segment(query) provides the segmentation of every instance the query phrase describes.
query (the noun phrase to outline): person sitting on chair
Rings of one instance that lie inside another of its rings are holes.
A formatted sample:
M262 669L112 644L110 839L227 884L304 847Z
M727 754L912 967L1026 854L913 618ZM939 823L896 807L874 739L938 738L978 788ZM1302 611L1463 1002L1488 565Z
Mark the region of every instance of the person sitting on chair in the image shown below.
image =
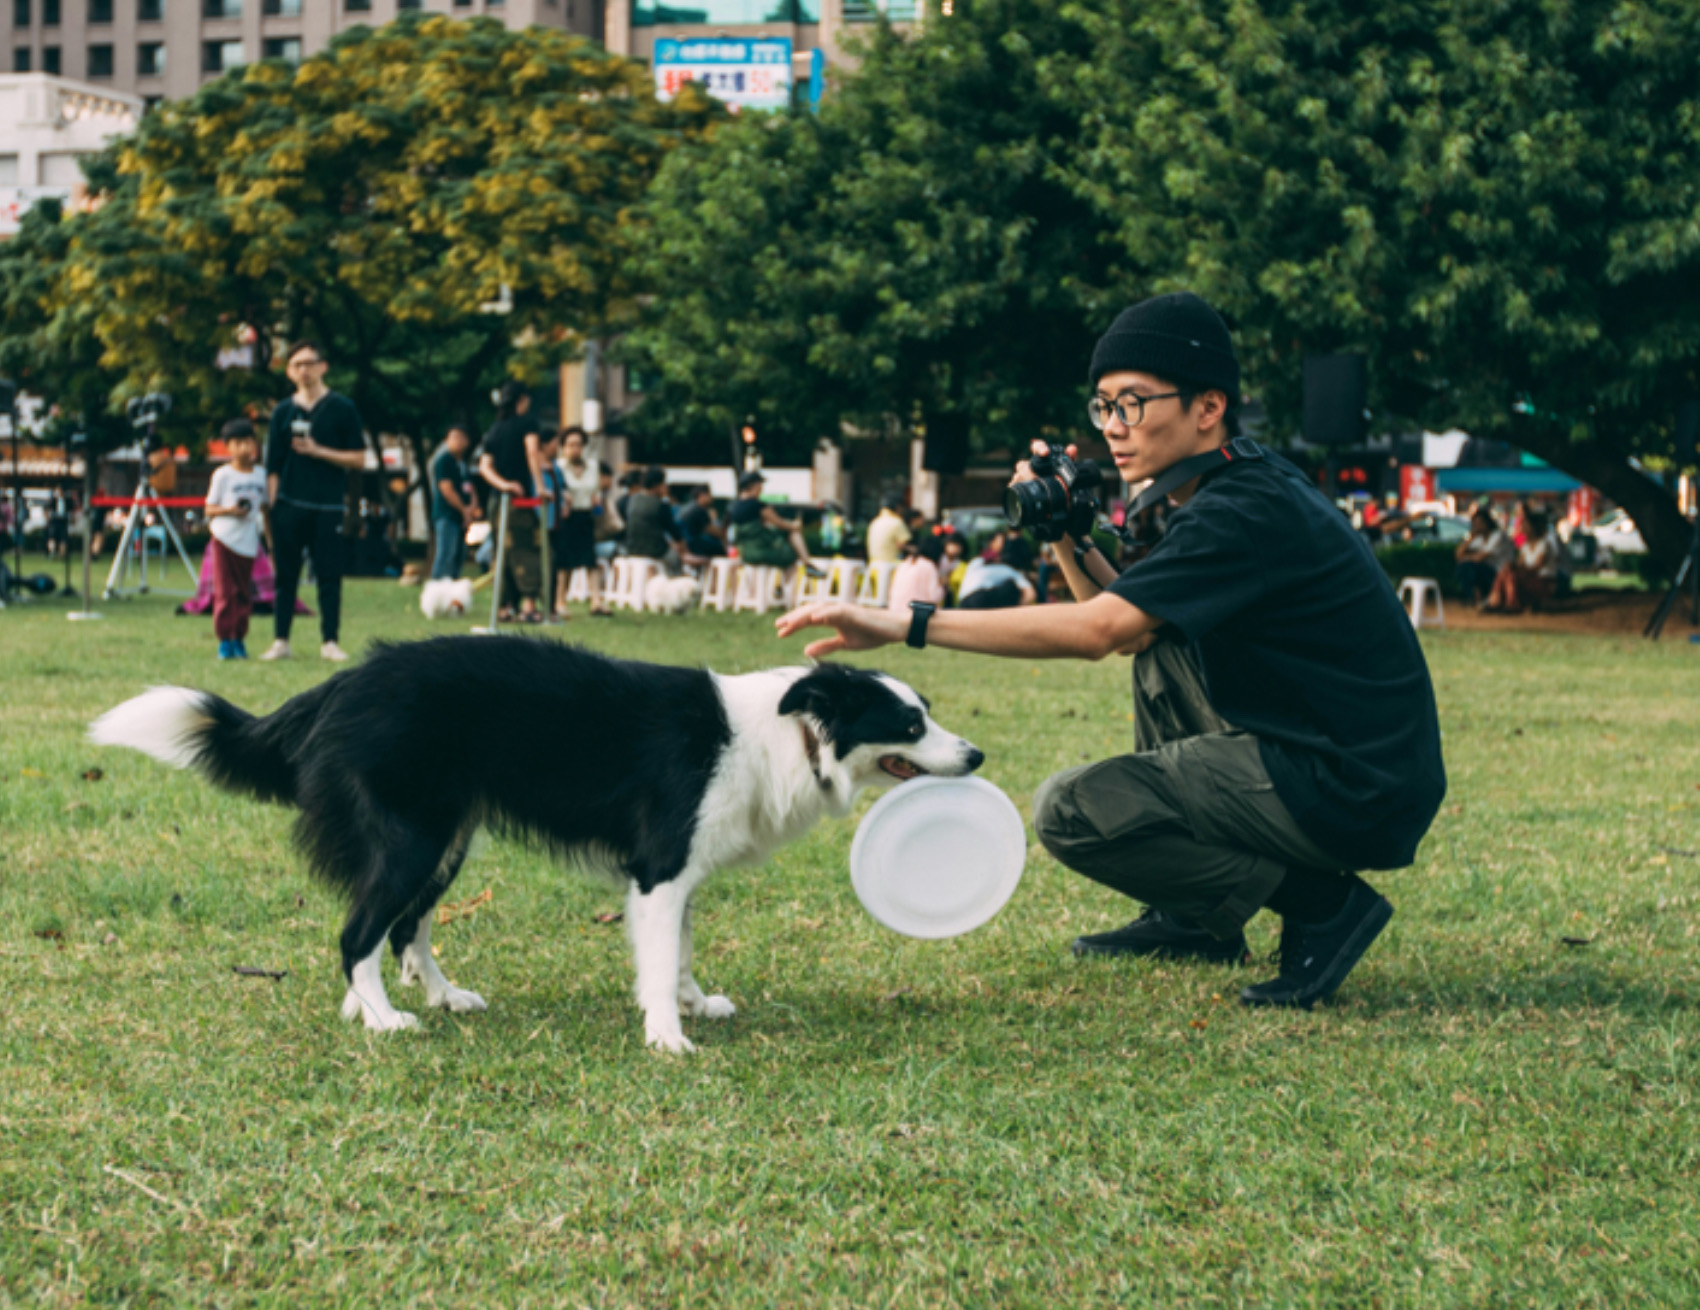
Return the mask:
M799 522L785 519L760 499L766 478L758 471L750 471L741 476L738 483L739 496L728 512L732 545L736 547L741 562L759 566L788 567L801 561L810 577L824 577L823 571L810 564L807 547Z

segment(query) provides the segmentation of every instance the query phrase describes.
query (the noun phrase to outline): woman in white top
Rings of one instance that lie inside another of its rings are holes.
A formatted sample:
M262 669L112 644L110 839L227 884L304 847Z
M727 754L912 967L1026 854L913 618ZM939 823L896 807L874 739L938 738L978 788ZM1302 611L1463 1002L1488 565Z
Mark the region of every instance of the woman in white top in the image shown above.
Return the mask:
M1468 539L1460 544L1455 552L1457 581L1466 598L1481 605L1491 591L1500 571L1514 556L1515 548L1508 535L1500 528L1491 511L1485 505L1476 509L1471 518L1471 533Z
M1555 595L1561 569L1563 546L1544 511L1530 510L1525 515L1525 543L1514 558L1501 569L1485 609L1490 612L1518 613L1526 607L1537 609Z
M600 594L600 572L597 565L595 535L596 511L602 496L598 463L586 457L586 435L581 427L571 426L564 432L561 465L564 487L558 525L551 542L557 576L556 613L564 617L566 613L565 597L573 570L587 569L591 590L591 614L606 615L609 611Z

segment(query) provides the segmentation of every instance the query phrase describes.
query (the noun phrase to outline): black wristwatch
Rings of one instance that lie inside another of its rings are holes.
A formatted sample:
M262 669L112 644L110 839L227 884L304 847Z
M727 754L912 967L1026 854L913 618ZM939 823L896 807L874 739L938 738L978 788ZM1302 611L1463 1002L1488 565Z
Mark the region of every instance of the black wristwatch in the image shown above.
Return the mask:
M906 640L908 646L917 650L925 648L927 627L931 617L937 608L935 604L918 601L910 601L912 616Z

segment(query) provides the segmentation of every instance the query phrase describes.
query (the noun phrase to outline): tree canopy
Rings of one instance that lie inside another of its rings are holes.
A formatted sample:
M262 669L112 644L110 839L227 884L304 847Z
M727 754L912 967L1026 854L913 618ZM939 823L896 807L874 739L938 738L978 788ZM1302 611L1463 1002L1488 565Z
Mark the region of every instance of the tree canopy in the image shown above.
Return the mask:
M1059 181L1052 166L1079 135L1073 111L1039 91L1038 61L1047 54L1089 58L1082 33L1053 0L986 0L908 37L882 26L871 34L856 71L839 79L816 114L744 115L664 164L650 195L639 240L640 267L654 297L625 349L661 385L643 404L654 424L728 426L755 419L766 448L796 458L843 423L913 427L943 415L970 415L981 435L1010 436L1079 427L1082 376L1107 258L1092 208Z
M408 14L381 30L354 28L299 66L271 60L245 67L153 112L115 153L117 169L102 209L76 220L50 296L54 321L93 319L93 329L124 389L169 388L203 419L216 420L256 393L277 394L283 383L267 371L272 343L299 336L315 337L332 361L331 384L352 394L370 427L423 437L456 413L468 413L503 373L531 377L628 316L638 290L629 273L629 216L665 155L720 114L700 93L658 103L642 65L556 30L509 31L497 20ZM256 370L219 368L217 355L246 330L256 337Z
M1074 9L1096 52L1085 64L1064 53L1046 64L1046 90L1074 107L1090 138L1068 171L1116 236L1118 285L1130 295L1186 286L1211 299L1234 320L1249 387L1263 395L1277 431L1295 428L1304 352L1351 349L1369 356L1373 407L1387 426L1412 421L1511 441L1603 490L1631 510L1654 550L1670 558L1687 546L1687 531L1670 496L1630 466L1631 456L1671 456L1675 411L1700 392L1700 82L1700 10L1680 0L1401 0L1366 7L1341 0L1178 0L1161 6L1115 0Z

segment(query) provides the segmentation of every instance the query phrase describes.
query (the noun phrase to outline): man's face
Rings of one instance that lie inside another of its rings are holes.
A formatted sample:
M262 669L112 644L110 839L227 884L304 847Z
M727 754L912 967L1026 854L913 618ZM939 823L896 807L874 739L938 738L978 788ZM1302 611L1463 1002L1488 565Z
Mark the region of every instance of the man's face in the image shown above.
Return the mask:
M465 431L457 428L450 431L447 436L447 447L457 457L464 455L470 445L470 437Z
M1123 482L1133 483L1152 478L1183 458L1218 447L1226 435L1221 421L1227 405L1223 393L1214 390L1196 397L1190 406L1183 406L1178 396L1152 401L1145 406L1143 419L1132 428L1112 409L1102 430ZM1105 374L1098 382L1094 394L1106 402L1133 396L1161 396L1176 390L1168 381L1143 372L1123 371Z
M287 375L299 389L322 381L327 367L325 362L313 349L301 349L290 357L287 363Z

